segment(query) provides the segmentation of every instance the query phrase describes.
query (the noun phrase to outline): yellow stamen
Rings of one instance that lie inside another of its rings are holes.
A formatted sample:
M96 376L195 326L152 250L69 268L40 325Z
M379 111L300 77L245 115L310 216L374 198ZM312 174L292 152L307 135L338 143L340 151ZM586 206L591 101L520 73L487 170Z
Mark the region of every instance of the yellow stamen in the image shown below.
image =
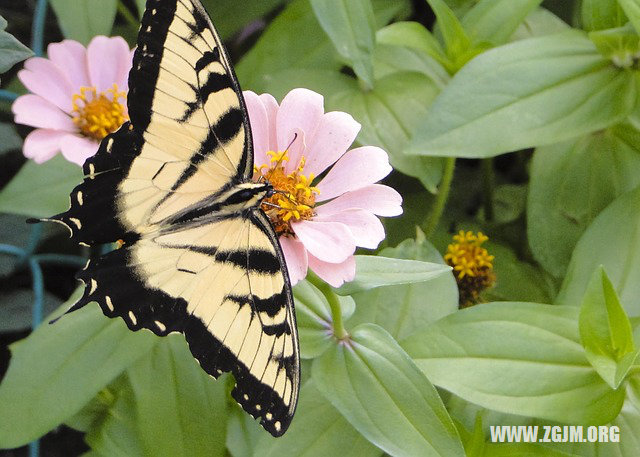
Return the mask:
M478 302L480 292L492 286L496 280L492 262L495 256L489 254L481 245L488 240L487 236L480 232L476 235L470 231L466 232L462 231L453 236L454 243L450 244L444 257L445 261L454 269L455 277L459 287L461 307L470 306Z
M314 216L315 198L320 192L318 188L312 185L314 174L307 175L303 174L305 162L305 157L301 158L300 163L294 172L286 174L284 162L289 162L288 150L276 152L272 151L266 152L270 159L270 165L263 165L254 168L256 176L263 176L274 188L278 193L263 201L262 209L267 213L278 234L293 235L291 223L302 220L309 220Z
M98 93L96 87L80 87L80 94L74 94L72 98L72 120L79 129L83 135L96 140L100 140L110 133L116 131L128 118L125 111L126 97L126 93L119 90L118 85L114 83L113 87L103 92Z

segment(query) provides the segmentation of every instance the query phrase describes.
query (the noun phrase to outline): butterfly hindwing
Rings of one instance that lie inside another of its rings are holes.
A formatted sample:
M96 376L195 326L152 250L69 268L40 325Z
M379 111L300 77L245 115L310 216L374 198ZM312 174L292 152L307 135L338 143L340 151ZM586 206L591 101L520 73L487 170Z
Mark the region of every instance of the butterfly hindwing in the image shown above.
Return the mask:
M173 332L183 332L194 356L205 371L216 378L223 372L232 372L237 382L232 396L270 432L277 437L286 431L296 408L299 386L299 350L292 296L284 258L276 234L258 205L267 185L250 183L253 161L250 129L242 95L224 48L199 0L147 0L129 81L128 107L131 120L103 140L96 155L84 163L84 181L71 192L71 209L50 219L68 226L74 240L88 245L120 241L120 248L91 261L77 276L86 284L84 294L69 312L96 300L107 316L122 318L132 330L148 329L160 336Z

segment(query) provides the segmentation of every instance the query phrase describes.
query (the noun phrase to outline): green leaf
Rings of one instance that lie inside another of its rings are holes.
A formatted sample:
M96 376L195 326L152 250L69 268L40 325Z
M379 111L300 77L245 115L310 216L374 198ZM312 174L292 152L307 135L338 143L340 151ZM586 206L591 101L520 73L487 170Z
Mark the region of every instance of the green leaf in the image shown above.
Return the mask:
M283 0L245 0L241 2L236 1L202 0L203 5L211 17L218 32L223 39L228 39L252 21L259 19L283 3Z
M531 303L496 302L477 305L448 316L403 341L402 345L418 366L434 384L480 406L502 412L534 417L566 423L593 424L604 424L617 416L624 400L624 389L612 390L600 377L587 360L578 333L578 309Z
M53 325L43 324L27 338L11 346L12 357L8 370L0 386L0 449L21 446L43 435L77 412L103 388L135 361L148 352L158 339L147 332L134 333L130 331L121 319L110 319L104 316L97 305L91 304L63 318ZM68 302L73 304L78 293Z
M438 27L442 35L447 55L453 66L450 65L448 69L453 73L464 65L468 59L471 46L471 41L462 25L454 13L443 0L427 0L436 15Z
M448 64L447 57L440 44L430 31L421 24L417 22L396 22L378 30L376 33L376 40L378 44L383 44L392 45L398 47L406 47L414 49L423 53L431 57L445 67Z
M274 78L274 74L283 70L303 68L318 70L322 69L338 71L342 65L331 42L318 23L308 0L297 0L292 2L271 22L258 41L236 66L236 71L243 88L261 92L269 91L265 83ZM290 85L289 90L294 87Z
M301 355L302 359L318 357L333 344L332 336L332 321L330 305L323 293L307 280L302 280L293 289ZM353 298L349 296L338 296L344 321L355 312L355 303Z
M20 149L22 145L22 139L17 133L15 126L15 124L5 123L0 123L0 154L13 150Z
M352 67L357 76L364 82L367 88L373 87L373 72L372 55L375 42L375 18L370 0L311 0L311 4L318 21L334 45L337 51Z
M421 73L428 77L440 89L446 86L449 79L449 75L440 63L427 54L420 50L409 47L377 43L374 53L374 72L376 80L380 80L391 74L406 72L416 72Z
M640 250L640 187L639 187L619 197L598 215L582 236L576 246L557 300L559 304L578 306L581 302L593 272L599 265L603 265L616 290L626 312L631 317L640 317L640 258L637 254Z
M379 146L386 150L390 156L390 162L394 168L410 176L418 178L428 190L435 193L442 174L444 160L433 158L411 157L402 153L409 139L415 131L421 128L420 119L426 112L439 91L437 85L427 76L414 72L403 72L391 74L377 81L373 90L365 92L357 89L346 91L335 96L334 104L353 115L356 120L363 125L357 140L362 144Z
M582 0L582 5L581 14L584 29L588 31L608 29L618 27L624 25L627 20L618 0Z
M356 255L356 275L353 281L345 284L334 291L340 295L348 295L384 286L418 283L432 279L451 272L451 267L437 263L383 257L379 256Z
M136 414L136 405L134 395L129 382L125 381L116 393L113 405L107 410L100 422L94 425L85 436L85 441L97 455L108 457L142 457L146 455L143 450L138 430L138 418Z
M80 2L76 0L51 0L50 4L56 15L61 29L65 37L76 40L86 45L95 35L110 35L114 22L117 10L117 0L84 0Z
M20 62L33 55L33 53L29 48L25 46L9 33L5 32L7 21L0 15L0 74L4 73L17 63Z
M521 40L536 37L561 33L569 30L570 26L556 15L544 8L537 8L528 15L511 37L511 41Z
M434 102L422 122L422 128L417 131L407 151L411 154L478 158L489 157L514 150L554 143L598 130L617 123L627 116L634 106L636 95L633 74L615 68L597 52L592 42L579 32L571 32L519 41L490 50L477 57L460 71Z
M547 271L556 277L562 277L565 273L576 244L593 219L608 205L620 195L640 185L640 132L627 125L619 127L570 141L539 148L534 153L530 173L531 177L527 205L527 235L530 247L535 258Z
M477 43L486 42L497 45L507 42L525 18L542 3L542 0L481 0L462 18L462 25L468 34L472 41Z
M405 338L421 327L454 312L458 309L458 289L453 274L445 274L426 281L412 284L382 287L354 295L359 310L363 308L373 308L373 313L369 315L371 320L387 330L394 338L399 339ZM385 257L433 262L440 264L445 264L439 252L423 237L419 240L407 239L394 248L387 248L381 251L380 255Z
M253 455L264 457L280 457L286 455L312 457L340 456L359 457L378 457L383 453L356 431L338 411L319 393L312 380L302 386L297 412L290 428L285 435L277 439L263 433L255 448L257 452Z
M626 15L629 19L636 31L640 33L640 0L618 0L618 3L623 10Z
M227 421L226 446L232 457L253 457L256 446L258 441L265 433L258 423L237 404L231 404ZM289 433L291 429L286 432Z
M614 288L601 265L594 273L588 287L582 302L579 320L580 337L586 353L587 358L605 381L614 389L618 388L635 360L638 353L634 345L631 324L620 303Z
M14 214L18 214L33 217L47 217L67 210L69 206L69 195L73 188L82 181L82 170L76 165L65 160L63 156L59 155L41 165L31 161L26 162L16 175L0 192L0 211Z
M137 414L137 424L140 431L140 438L145 455L197 456L201 455L214 456L224 456L227 408L226 376L215 380L206 373L194 359L189 350L183 335L176 334L168 336L157 344L149 356L140 360L129 368L128 373L135 399Z
M389 454L396 456L463 456L464 452L456 430L436 391L390 335L382 328L374 324L364 324L354 329L350 341L334 346L313 362L312 378L319 391L334 405L351 424L370 441Z
M139 15L140 19L141 18L145 10L146 6L146 0L135 0L136 7L138 11Z
M601 54L611 60L617 67L624 68L632 68L635 64L635 62L640 51L640 38L637 33L630 24L618 28L596 31L589 33L589 37L594 43Z

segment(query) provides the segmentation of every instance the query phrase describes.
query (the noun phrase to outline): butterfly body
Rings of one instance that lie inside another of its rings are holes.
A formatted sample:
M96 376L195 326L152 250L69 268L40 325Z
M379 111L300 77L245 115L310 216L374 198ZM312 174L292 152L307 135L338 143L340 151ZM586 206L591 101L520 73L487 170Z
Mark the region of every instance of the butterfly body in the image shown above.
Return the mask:
M129 81L129 122L102 140L97 154L83 165L84 181L72 191L70 210L47 219L67 226L73 239L85 245L119 242L121 247L89 262L77 276L85 283L84 294L68 313L96 301L108 317L121 317L132 331L145 328L161 336L174 332L183 333L195 358L206 372L216 378L224 372L232 372L237 383L231 395L275 437L285 433L296 407L300 381L298 340L290 285L285 260L275 232L259 204L274 192L269 182L253 182L253 155L250 126L241 91L224 48L199 0L147 0Z

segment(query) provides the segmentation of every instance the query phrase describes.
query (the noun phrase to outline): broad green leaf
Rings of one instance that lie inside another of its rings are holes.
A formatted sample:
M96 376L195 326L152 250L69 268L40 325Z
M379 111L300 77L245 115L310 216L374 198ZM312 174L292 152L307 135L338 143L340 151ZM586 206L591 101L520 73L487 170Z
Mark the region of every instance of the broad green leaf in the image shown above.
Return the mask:
M7 25L7 21L0 15L0 74L4 73L17 63L20 62L33 55L33 52L10 34L4 31Z
M325 69L338 71L342 65L332 44L318 23L308 0L297 0L292 2L271 22L258 41L236 66L236 70L241 84L244 89L249 89L259 92L267 91L264 84L273 78L274 73L287 69L305 68L317 70ZM296 86L290 86L289 90Z
M556 277L562 277L565 273L575 246L587 227L602 210L620 195L640 185L640 132L626 125L570 141L535 149L530 172L531 177L527 205L527 235L530 247L535 258L547 271Z
M618 27L624 25L627 20L618 0L582 0L581 11L582 21L584 29L588 31L608 29Z
M376 80L380 80L391 74L406 72L417 72L425 75L440 89L444 88L450 78L444 67L430 56L422 51L415 48L377 43L374 53L374 73Z
M367 88L373 87L373 72L372 55L375 42L375 20L371 0L311 0L311 4L315 14L321 26L333 43L337 51L352 67L357 76L364 82Z
M139 15L139 17L142 17L146 7L146 0L135 0L136 7L138 11Z
M640 0L618 0L618 3L623 10L626 15L629 19L631 23L638 33L640 33Z
M458 309L458 287L452 274L444 274L438 277L419 283L382 287L354 295L358 308L374 308L373 312L369 315L372 321L385 329L396 339L402 339L412 334L415 330L454 312ZM407 239L394 248L384 249L378 254L385 257L423 261L445 264L442 257L432 245L423 238L419 240Z
M86 45L95 35L110 35L114 22L117 10L117 0L84 0L80 2L76 0L50 0L51 6L57 17L59 25L65 37L76 40Z
M544 8L537 8L528 15L510 38L513 41L560 33L567 31L570 27L568 24L548 10Z
M225 442L227 407L226 376L215 380L202 369L190 353L183 335L173 334L160 341L149 355L130 367L128 373L135 399L137 414L137 423L144 455L165 455L174 457L207 455L208 456L225 456Z
M308 281L304 280L297 284L293 289L294 296L301 356L303 358L315 358L329 348L333 341L332 336L332 321L330 305L321 291ZM355 302L351 296L338 296L344 321L355 312Z
M435 193L442 174L443 163L442 159L412 157L405 155L403 151L414 132L421 128L420 119L426 113L440 89L428 76L414 72L402 72L391 74L377 81L372 91L351 90L335 95L334 102L337 107L352 114L356 120L362 124L362 129L358 137L360 143L382 147L389 154L392 166L403 173L418 178L428 190Z
M254 457L280 457L286 455L312 457L342 456L349 457L379 457L383 452L368 441L323 397L315 386L313 381L309 381L302 387L298 407L295 418L284 436L276 439L265 433L261 434L261 438L255 446Z
M450 315L402 341L402 345L418 366L433 383L473 403L493 410L565 423L604 424L617 416L624 400L624 389L612 390L600 377L587 360L578 333L578 308L531 303L496 302L478 305Z
M413 6L411 0L396 0L392 2L385 0L371 0L376 22L376 29L382 28L389 23L404 20L413 14Z
M628 316L633 317L640 317L640 258L637 254L640 250L640 187L639 187L619 197L598 215L582 236L576 246L557 300L558 304L578 306L581 302L593 272L599 265L603 265L613 285Z
M439 42L437 40L426 27L419 23L406 21L407 22L397 22L380 29L376 33L376 39L377 43L412 48L421 51L425 54L430 56L442 65L447 64L447 57Z
M249 415L237 404L232 404L229 408L229 412L227 419L226 446L231 456L236 457L252 457L258 441L265 433L264 429Z
M255 20L260 18L279 6L285 1L281 0L254 0L234 1L202 0L203 5L209 14L218 32L223 39L231 38L233 34L237 32Z
M519 149L550 144L598 130L617 123L629 114L635 103L636 94L633 74L615 68L597 52L592 42L579 32L571 32L519 41L490 50L477 57L460 71L434 102L422 122L422 128L416 132L407 152L420 155L468 157L476 158L492 156Z
M312 378L317 388L342 414L352 425L370 441L389 454L396 456L463 456L464 452L457 432L439 397L437 392L390 335L382 328L374 324L363 324L354 330L349 341L334 346L313 362Z
M34 303L34 294L32 290L20 288L0 291L0 333L6 333L26 330L31 328ZM45 316L51 313L59 307L62 301L52 294L45 290L44 294L43 307ZM2 242L7 242L3 238Z
M0 154L13 150L21 148L22 144L22 139L17 133L15 128L15 124L4 123L0 123Z
M542 0L481 0L462 18L462 25L468 34L471 40L475 42L486 42L496 45L506 43L528 14L539 6Z
M388 286L417 283L430 280L450 272L451 267L437 263L403 259L389 258L380 256L356 255L356 275L353 281L345 284L335 291L340 295L351 295L355 293L373 289L384 286Z
M26 162L16 175L0 192L0 211L14 214L18 214L33 217L47 217L67 210L69 206L69 195L73 188L82 181L82 171L80 167L65 160L63 156L59 155L41 165L31 161Z
M433 10L436 16L439 29L442 35L446 52L453 66L449 66L450 73L454 73L457 69L461 68L468 59L471 42L469 37L455 14L443 0L426 0Z
M134 362L147 353L158 339L147 332L134 333L130 331L121 319L110 319L104 316L97 304L90 304L82 309L62 318L53 325L43 324L27 338L11 346L12 356L8 370L0 385L0 449L21 446L43 435L77 412L103 388Z
M640 51L640 38L632 26L629 23L624 26L616 28L597 31L589 33L589 37L594 43L601 54L612 61L617 67L624 68L632 68L635 64L636 57Z
M634 345L631 324L622 307L615 291L603 268L599 267L594 272L582 302L579 320L580 337L588 360L600 375L613 389L617 389L626 376L638 353Z
M543 303L550 303L552 298L552 290L540 269L533 265L517 257L512 248L490 241L486 247L490 255L494 255L493 267L496 278L496 284L482 294L482 298L487 301L504 301L513 300Z
M117 392L113 405L109 408L101 421L95 424L85 436L85 441L97 455L108 457L142 457L146 455L143 450L138 430L139 423L136 414L136 406L134 394L127 380Z

